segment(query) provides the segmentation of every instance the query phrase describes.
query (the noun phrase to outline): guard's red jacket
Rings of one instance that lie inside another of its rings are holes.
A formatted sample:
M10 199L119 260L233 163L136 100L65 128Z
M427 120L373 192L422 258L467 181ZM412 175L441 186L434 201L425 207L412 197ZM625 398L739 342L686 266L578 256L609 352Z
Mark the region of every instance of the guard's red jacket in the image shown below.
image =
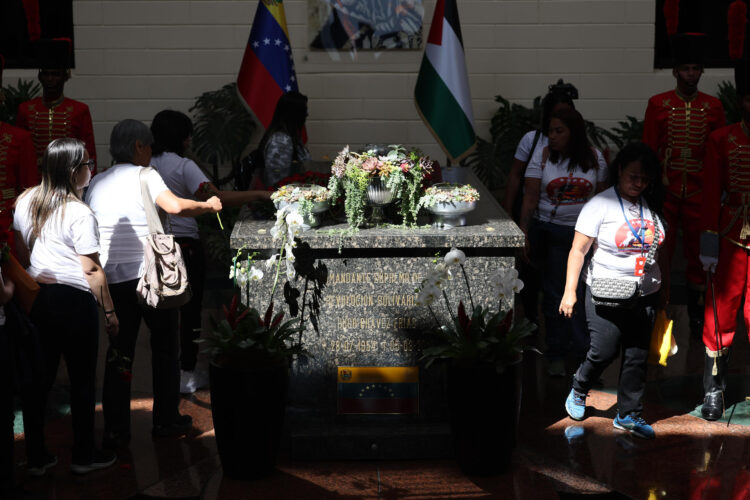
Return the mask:
M0 211L0 231L7 231L13 222L12 209L16 198L24 189L38 184L39 178L31 135L25 130L0 122Z
M38 164L40 164L47 146L54 139L66 137L72 137L83 141L89 154L90 159L95 162L92 174L96 174L96 150L93 131L92 121L89 108L86 104L66 97L58 104L49 109L40 97L21 103L18 110L16 125L31 132Z
M709 133L725 124L725 115L720 101L716 98L700 92L690 101L685 100L674 90L654 95L649 99L644 122L643 142L650 146L657 154L662 165L663 179L669 192L681 198L689 197L701 191L701 169L705 143Z
M707 143L703 169L703 209L701 215L701 230L718 233L731 242L742 247L750 248L750 182L750 130L743 121L722 128L712 133Z

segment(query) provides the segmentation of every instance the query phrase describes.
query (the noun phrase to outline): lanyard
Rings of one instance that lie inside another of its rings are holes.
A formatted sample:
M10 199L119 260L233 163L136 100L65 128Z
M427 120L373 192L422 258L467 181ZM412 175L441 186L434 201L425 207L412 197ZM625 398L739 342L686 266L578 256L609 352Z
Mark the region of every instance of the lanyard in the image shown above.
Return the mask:
M641 245L641 253L643 253L645 244L645 237L644 233L645 227L643 215L643 207L642 202L639 196L640 220L641 218L640 224L639 233L637 233L631 224L624 210L624 206L621 197L616 187L615 192L618 198L624 218L631 232Z

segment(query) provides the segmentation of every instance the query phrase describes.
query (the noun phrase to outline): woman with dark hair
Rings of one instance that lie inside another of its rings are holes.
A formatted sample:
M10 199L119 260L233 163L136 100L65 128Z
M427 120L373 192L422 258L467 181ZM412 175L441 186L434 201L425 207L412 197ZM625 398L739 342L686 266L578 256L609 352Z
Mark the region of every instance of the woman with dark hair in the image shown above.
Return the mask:
M655 257L656 250L664 241L665 228L660 213L664 198L664 187L661 182L660 165L653 151L643 143L630 143L619 152L610 169L611 187L591 199L582 209L575 227L575 235L568 259L565 289L558 311L569 319L580 301L577 291L582 269L586 286L584 309L590 334L590 346L585 359L574 375L573 386L566 400L566 411L575 421L584 419L587 392L609 364L622 352L617 398L618 413L613 423L615 428L628 431L641 438L652 439L655 435L653 429L641 416L649 345L657 309L663 307L666 297L661 286L661 273ZM635 282L639 290L628 304L595 304L592 292L592 282L601 279L607 284ZM593 245L594 251L588 266L584 266L585 257Z
M221 210L221 201L214 195L204 202L179 197L169 190L156 170L141 171L151 163L153 137L148 127L139 121L128 119L115 124L110 137L110 151L114 165L94 178L86 194L86 199L98 219L101 238L101 260L109 282L114 306L120 319L120 331L117 337L110 339L103 387L104 447L117 448L127 445L130 438L130 376L138 331L143 319L151 332L152 368L154 402L152 415L154 436L166 436L179 434L192 428L191 416L179 414L178 318L176 309L154 309L139 303L136 287L144 271L144 245L149 232L141 189L141 176L145 181L149 199L169 215L192 217L205 213L215 213Z
M302 136L307 114L307 97L296 91L284 93L278 100L272 120L259 144L258 149L263 155L264 162L263 175L263 183L270 187L286 177L300 170L300 165L310 160L310 155L304 145Z
M542 109L541 122L538 129L527 132L517 146L508 176L505 194L502 205L505 211L515 220L519 221L522 195L521 191L525 170L535 151L544 148L548 143L549 122L553 112L564 109L575 109L574 103L569 93L558 90L550 90L542 100Z
M55 380L60 357L64 357L70 380L71 404L73 432L72 472L81 474L111 466L117 460L114 453L97 450L94 445L95 390L99 327L99 305L103 308L107 333L114 338L118 332L118 321L105 274L99 261L100 242L97 221L92 210L81 201L82 190L89 184L93 164L82 140L65 138L52 141L47 147L42 161L41 184L25 191L17 200L14 218L17 248L21 262L28 265L28 272L41 286L29 316L39 330L44 362L44 373L40 394L35 395L32 408L24 408L24 420L30 475L41 475L58 461L47 450L44 437L44 418L47 395Z
M218 196L223 206L237 206L270 198L270 191L220 191L206 176L196 163L185 156L185 151L189 148L193 130L191 119L180 111L164 110L156 114L150 127L154 138L152 164L172 192L181 198L206 201L210 196ZM182 250L192 291L192 299L180 308L180 393L188 394L207 385L208 381L207 373L196 369L198 349L194 341L200 337L202 302L205 277L205 260L197 223L193 217L175 217L170 219L169 230L175 237Z
M549 85L549 91L542 100L542 113L539 128L527 132L520 141L517 146L508 176L505 194L502 205L507 214L517 222L519 221L523 193L522 188L526 169L534 153L548 145L548 135L550 117L553 112L562 109L575 109L572 94L555 85ZM525 285L519 296L523 308L524 316L531 322L537 323L538 296L541 284L538 270L529 264L519 260L518 265L520 276Z
M571 109L562 109L552 113L548 132L549 144L535 153L530 162L526 172L525 189L520 220L520 226L526 235L531 252L531 259L544 278L542 286L543 293L542 310L544 314L549 375L565 376L565 358L571 349L578 360L582 359L588 348L588 336L583 315L577 315L570 320L560 317L558 308L565 284L565 270L568 253L573 239L576 220L583 205L596 193L604 189L607 170L605 161L601 153L590 145L586 136L585 123L579 112Z

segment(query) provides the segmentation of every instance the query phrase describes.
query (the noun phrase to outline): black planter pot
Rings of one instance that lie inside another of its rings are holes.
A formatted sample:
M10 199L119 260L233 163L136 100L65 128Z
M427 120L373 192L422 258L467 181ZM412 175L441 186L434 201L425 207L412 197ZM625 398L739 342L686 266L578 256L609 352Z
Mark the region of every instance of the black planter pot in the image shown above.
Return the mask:
M502 473L510 467L515 444L521 396L521 363L509 367L502 373L497 373L493 365L483 364L462 364L454 363L448 367L448 395L451 429L454 440L456 458L460 467L466 474L482 476Z
M210 377L211 408L218 451L224 473L229 478L250 480L268 476L273 472L279 447L285 412L285 407L288 382L288 368L286 364L259 369L241 369L222 367L210 364Z

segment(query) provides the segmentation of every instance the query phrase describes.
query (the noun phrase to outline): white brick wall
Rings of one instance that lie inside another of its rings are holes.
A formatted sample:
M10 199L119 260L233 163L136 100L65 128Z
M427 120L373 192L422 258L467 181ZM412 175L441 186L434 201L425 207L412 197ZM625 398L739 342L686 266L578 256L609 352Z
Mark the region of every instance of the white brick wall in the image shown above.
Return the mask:
M579 108L585 117L610 128L627 115L642 117L648 96L674 86L670 71L652 70L655 0L459 0L459 6L478 134L488 138L489 120L496 108L495 94L527 105L559 77L574 83L580 90ZM187 111L199 93L215 89L235 79L256 6L256 0L75 0L74 5L77 67L65 93L91 106L101 164L108 163L107 143L112 124L123 118L137 118L149 122L155 113L167 107ZM310 97L309 145L315 159L333 154L345 144L400 142L418 146L439 159L445 158L415 113L412 95L422 51L331 53L308 50L307 0L286 0L286 13L301 91ZM703 78L702 89L713 94L719 81L732 78L728 70L709 70ZM429 30L435 0L425 0L425 38ZM8 70L6 83L18 77L35 78L34 71Z

